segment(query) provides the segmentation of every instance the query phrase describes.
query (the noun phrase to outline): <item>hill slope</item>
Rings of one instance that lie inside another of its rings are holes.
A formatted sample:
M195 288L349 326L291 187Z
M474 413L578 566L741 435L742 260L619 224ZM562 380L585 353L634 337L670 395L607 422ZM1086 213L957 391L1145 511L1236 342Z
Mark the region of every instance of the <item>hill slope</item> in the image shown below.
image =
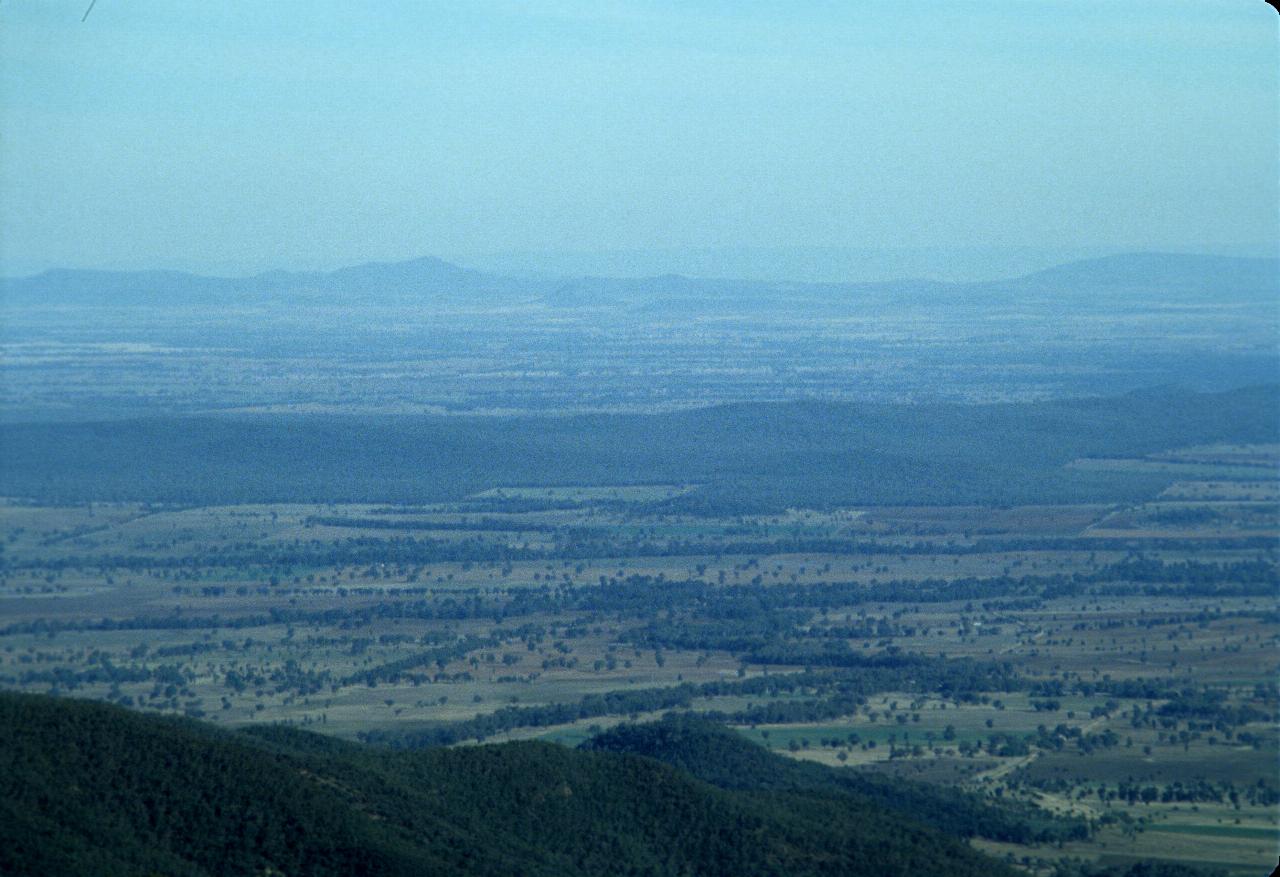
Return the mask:
M742 790L771 790L843 796L907 818L920 820L961 837L976 836L1019 843L1052 841L1087 837L1087 825L1077 820L1054 820L1045 813L1006 803L996 804L957 789L925 785L783 757L754 744L725 727L692 716L673 714L658 722L639 725L619 725L581 744L584 750L635 754L662 761L720 788Z
M593 875L599 874L978 875L1001 877L1012 872L947 835L873 806L823 795L720 789L653 759L618 753L575 751L540 743L398 752L367 749L281 728L235 733L196 723L141 715L108 705L0 693L0 872L11 874L454 874Z

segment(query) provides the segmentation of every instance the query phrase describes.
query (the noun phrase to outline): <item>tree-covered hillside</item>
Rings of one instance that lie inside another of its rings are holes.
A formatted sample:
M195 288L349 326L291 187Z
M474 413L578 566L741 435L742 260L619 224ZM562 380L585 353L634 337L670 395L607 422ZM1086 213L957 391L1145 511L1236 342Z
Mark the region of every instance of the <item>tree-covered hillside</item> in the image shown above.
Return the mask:
M658 722L617 726L585 742L581 747L587 751L629 753L661 760L720 788L809 794L833 800L872 804L880 810L927 823L963 838L976 836L1012 842L1054 841L1087 836L1087 825L1078 819L1054 819L1042 810L1015 804L991 802L953 787L942 787L883 777L872 773L833 768L772 753L725 727L690 715L672 714Z
M854 504L1015 504L1131 500L1153 496L1178 476L1158 471L1087 471L1067 466L1078 458L1130 456L1213 442L1255 443L1280 441L1280 396L1275 385L1210 394L1158 390L1113 398L991 405L902 405L807 402L733 405L667 414L497 418L288 416L175 418L78 423L0 424L0 494L52 502L125 500L212 504L248 502L415 502L455 500L477 491L512 485L606 485L652 483L697 485L670 503L670 510L714 514L800 507L824 508Z
M281 728L229 733L204 724L138 715L117 707L30 695L2 694L0 698L0 872L7 874L185 875L300 874L747 875L1002 875L1006 867L971 850L959 839L852 796L781 789L729 791L651 758L609 751L576 751L540 742L391 753Z

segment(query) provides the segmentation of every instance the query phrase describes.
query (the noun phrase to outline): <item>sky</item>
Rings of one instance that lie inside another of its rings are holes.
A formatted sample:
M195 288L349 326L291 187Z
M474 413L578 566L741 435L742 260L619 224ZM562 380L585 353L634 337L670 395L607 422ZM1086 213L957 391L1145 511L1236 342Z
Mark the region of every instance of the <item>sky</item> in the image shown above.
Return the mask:
M1 0L0 5L0 271L11 276L55 266L124 268L175 267L218 273L335 267L360 261L433 255L464 259L502 253L670 252L693 248L783 249L1008 248L1275 252L1280 233L1280 17L1261 0L998 0L942 3L703 0L656 2L470 0L466 2L286 2L99 0L83 23L87 0Z

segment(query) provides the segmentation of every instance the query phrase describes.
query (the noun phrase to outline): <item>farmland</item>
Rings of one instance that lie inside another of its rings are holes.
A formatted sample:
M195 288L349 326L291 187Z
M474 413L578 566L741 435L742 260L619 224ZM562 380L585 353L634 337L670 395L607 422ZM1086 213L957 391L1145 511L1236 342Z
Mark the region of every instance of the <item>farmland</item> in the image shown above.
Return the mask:
M717 514L681 509L699 484L496 484L454 500L414 503L269 503L190 505L134 501L53 504L14 499L0 507L4 568L0 584L0 681L7 688L109 700L147 711L196 717L230 727L277 722L397 748L538 738L573 744L620 723L687 709L713 717L781 755L862 771L961 785L993 797L1025 801L1093 826L1089 838L1043 844L979 843L1034 868L1073 858L1107 863L1162 856L1254 874L1274 857L1277 803L1277 535L1273 444L1218 443L1106 461L1109 469L1158 465L1168 484L1143 501L985 505L866 505Z

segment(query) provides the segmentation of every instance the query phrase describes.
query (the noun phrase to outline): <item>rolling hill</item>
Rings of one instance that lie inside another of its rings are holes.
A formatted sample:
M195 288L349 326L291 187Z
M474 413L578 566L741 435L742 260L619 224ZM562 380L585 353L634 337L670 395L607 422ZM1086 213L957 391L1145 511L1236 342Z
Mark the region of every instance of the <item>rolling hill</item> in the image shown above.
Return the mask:
M576 751L549 744L527 743L403 752L372 749L278 727L231 733L206 724L142 715L113 706L30 695L0 694L0 872L8 874L138 874L213 875L272 874L645 875L1006 875L1014 872L971 849L956 837L854 795L798 789L731 790L714 785L666 763L603 743L593 751Z

